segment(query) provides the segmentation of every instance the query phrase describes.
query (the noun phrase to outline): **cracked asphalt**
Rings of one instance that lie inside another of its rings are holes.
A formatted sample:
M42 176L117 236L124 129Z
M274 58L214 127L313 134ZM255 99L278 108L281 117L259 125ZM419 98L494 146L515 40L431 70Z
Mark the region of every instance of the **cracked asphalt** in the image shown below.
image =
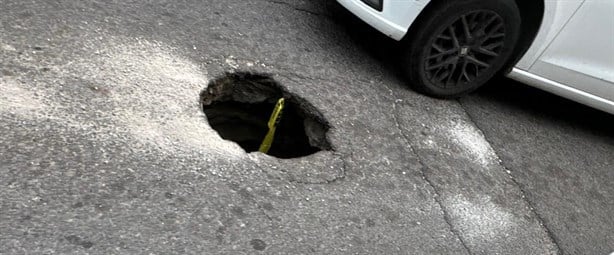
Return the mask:
M364 25L333 2L325 0L228 1L0 1L0 254L310 254L607 254L614 251L614 117L505 79L496 80L476 93L459 100L437 100L414 93L404 81L395 61L400 46ZM208 125L198 105L199 94L210 80L233 70L270 73L280 84L317 107L333 127L328 134L334 150L292 160L280 160L258 153L247 154L235 144L221 139Z

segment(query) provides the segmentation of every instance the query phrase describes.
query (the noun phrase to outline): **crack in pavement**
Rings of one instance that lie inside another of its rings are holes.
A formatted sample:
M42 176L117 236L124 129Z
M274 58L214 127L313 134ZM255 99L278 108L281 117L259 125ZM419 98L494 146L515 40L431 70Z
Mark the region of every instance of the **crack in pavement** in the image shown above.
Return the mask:
M334 180L327 181L327 184L331 184L335 183L339 181L345 180L349 166L347 159L353 157L353 153L351 152L350 151L349 155L344 156L344 155L333 153L333 155L335 155L339 157L339 158L342 162L341 176L339 176L333 179Z
M278 180L296 184L307 185L326 185L335 183L345 179L348 166L347 160L352 154L345 156L341 154L333 152L333 155L338 157L342 161L341 172L341 176L336 176L330 180L316 181L311 182L309 181L304 181L298 180L294 178L286 178L276 175L271 175L269 171L264 170L260 164L253 159L249 158L250 161L263 173L268 176L270 176ZM281 173L287 173L284 171L278 171Z
M250 195L245 196L241 196L249 202L254 204L257 209L272 223L273 223L274 225L275 221L270 215L268 215L266 211L259 202L259 201L256 200L254 196L250 194ZM236 192L240 192L240 189L234 189L231 185L231 190L235 191ZM227 185L233 183L231 182L225 182ZM238 187L244 187L242 186L238 185L240 186Z
M305 76L305 75L294 72L288 68L286 68L280 67L279 69L284 71L283 73L279 71L278 75L288 79L295 82L299 83L301 83L292 77L295 77L299 79L314 81L319 81L332 82L333 80L323 78L319 77L313 77Z
M286 181L292 183L306 185L323 185L332 184L344 179L345 179L346 175L346 170L348 167L347 158L352 156L353 154L351 153L345 156L337 153L332 153L341 159L343 165L342 168L342 175L331 180L327 180L324 182L316 182L312 183L308 182L303 182L295 180L286 179L278 176L274 176L275 180ZM263 204L253 195L249 196L244 198L248 200L247 201L254 204L256 208L260 211L271 224L271 229L278 229L280 226L278 222L282 220L278 218L276 219L271 216L263 206ZM267 176L271 176L256 162L252 158L248 159L264 174ZM293 235L291 233L285 232L285 234L291 236L296 240L300 240L300 238L297 238Z
M441 211L443 215L443 219L448 226L451 233L456 236L456 237L467 252L469 254L473 254L462 237L459 230L455 229L451 221L451 217L445 208L440 198L441 196L440 192L437 189L432 181L428 177L426 173L427 167L411 144L408 136L404 133L402 129L399 121L398 110L398 102L395 98L393 90L390 88L388 88L393 100L393 117L396 127L399 131L405 142L410 150L416 157L420 165L421 165L420 172L422 179L433 189L434 193L433 199L434 199Z
M331 180L325 180L321 182L307 182L294 179L285 180L293 183L305 185L324 185L333 184L346 178L346 174L348 166L347 159L348 158L352 156L351 152L350 155L345 156L341 154L332 152L334 153L332 154L336 156L341 160L342 164L341 169L341 174L340 176L336 176Z
M313 15L320 16L328 18L332 18L330 16L326 14L320 13L310 10L298 7L295 6L290 3L282 1L272 0L263 0L266 2L287 6L297 11L307 13Z
M419 161L422 166L420 172L422 179L432 188L435 193L433 197L443 214L443 218L446 223L449 227L450 231L456 236L461 244L467 252L468 254L472 254L471 250L470 250L465 241L462 237L460 231L454 228L452 222L451 218L449 214L445 208L441 199L441 194L437 189L434 184L428 177L426 172L429 168L425 166L411 147L410 145L411 150L417 156Z
M264 215L271 223L275 223L275 221L267 212L258 201L253 200L252 202L255 203L256 206Z
M437 204L442 213L444 222L446 223L450 231L459 241L468 254L473 254L462 237L460 231L455 228L452 223L451 218L441 200L441 195L431 180L427 176L426 171L428 168L417 153L411 144L409 138L403 131L399 122L398 109L398 103L393 90L387 85L385 85L389 91L392 98L393 108L393 118L395 125L409 149L416 157L421 167L420 171L421 177L434 192L433 198ZM294 78L314 80L314 77L305 77L295 73L280 74L280 75L290 80L297 82ZM345 168L347 163L344 157L342 159ZM343 176L345 176L345 170L344 168ZM306 184L307 183L295 182L296 183ZM336 181L334 180L328 183Z
M264 174L268 176L271 176L277 180L289 182L290 183L306 185L325 185L332 184L345 179L348 166L347 159L353 155L351 152L349 155L344 155L337 153L332 154L340 158L343 165L341 175L331 180L326 180L322 182L306 182L284 178L280 177L276 175L271 175L266 171L256 162L252 158L248 159ZM276 229L277 220L272 217L258 200L253 196L248 196L247 200L255 205L258 210L272 223L271 227Z
M492 142L486 135L482 129L477 123L472 115L467 110L463 105L461 101L457 99L456 101L463 110L467 115L469 119L476 128L483 134L484 138L492 149L500 165L505 171L513 183L517 186L521 193L521 196L527 204L530 211L534 214L537 219L539 224L544 230L546 234L550 240L555 246L557 250L556 253L558 254L562 254L562 250L559 244L559 240L555 236L553 232L546 224L545 220L540 213L536 210L533 202L528 198L527 193L523 187L514 177L511 172L509 167L503 161L499 155L499 152L492 146Z

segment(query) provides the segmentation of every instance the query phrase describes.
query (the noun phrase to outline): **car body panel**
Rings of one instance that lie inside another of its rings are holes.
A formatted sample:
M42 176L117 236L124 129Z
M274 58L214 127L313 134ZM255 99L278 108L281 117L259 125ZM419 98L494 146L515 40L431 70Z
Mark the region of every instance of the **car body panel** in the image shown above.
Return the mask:
M614 100L614 1L589 0L584 2L536 61L528 71L555 81L609 100Z
M548 46L583 3L585 0L568 0L564 1L556 0L546 0L544 3L544 16L538 33L531 46L517 64L516 62L516 68L524 70L529 70Z
M533 43L508 75L509 77L550 92L608 112L614 114L614 14L614 1L604 0L544 0L544 16L541 26ZM431 0L384 0L384 8L382 12L377 11L365 4L360 0L336 0L350 11L375 28L394 39L401 40L419 15Z
M401 40L405 35L411 25L421 12L431 0L385 0L382 12L376 10L359 0L338 0L338 2L350 11L359 17L364 21L381 32L396 40Z

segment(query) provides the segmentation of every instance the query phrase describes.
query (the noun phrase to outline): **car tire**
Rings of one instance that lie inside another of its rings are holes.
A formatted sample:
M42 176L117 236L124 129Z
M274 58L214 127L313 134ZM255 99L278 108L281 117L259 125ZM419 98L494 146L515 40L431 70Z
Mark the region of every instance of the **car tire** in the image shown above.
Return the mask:
M412 27L403 41L405 45L402 60L403 71L407 76L410 86L423 93L437 98L456 98L466 94L483 85L501 71L512 54L519 36L521 20L519 10L514 1L508 0L456 0L435 2L424 11Z

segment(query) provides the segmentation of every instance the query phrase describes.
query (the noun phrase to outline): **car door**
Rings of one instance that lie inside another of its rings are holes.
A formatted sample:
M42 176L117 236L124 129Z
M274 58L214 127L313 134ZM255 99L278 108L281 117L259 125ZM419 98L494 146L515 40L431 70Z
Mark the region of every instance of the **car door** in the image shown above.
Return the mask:
M532 66L530 72L568 86L614 102L614 0L586 0L576 11L546 49Z

